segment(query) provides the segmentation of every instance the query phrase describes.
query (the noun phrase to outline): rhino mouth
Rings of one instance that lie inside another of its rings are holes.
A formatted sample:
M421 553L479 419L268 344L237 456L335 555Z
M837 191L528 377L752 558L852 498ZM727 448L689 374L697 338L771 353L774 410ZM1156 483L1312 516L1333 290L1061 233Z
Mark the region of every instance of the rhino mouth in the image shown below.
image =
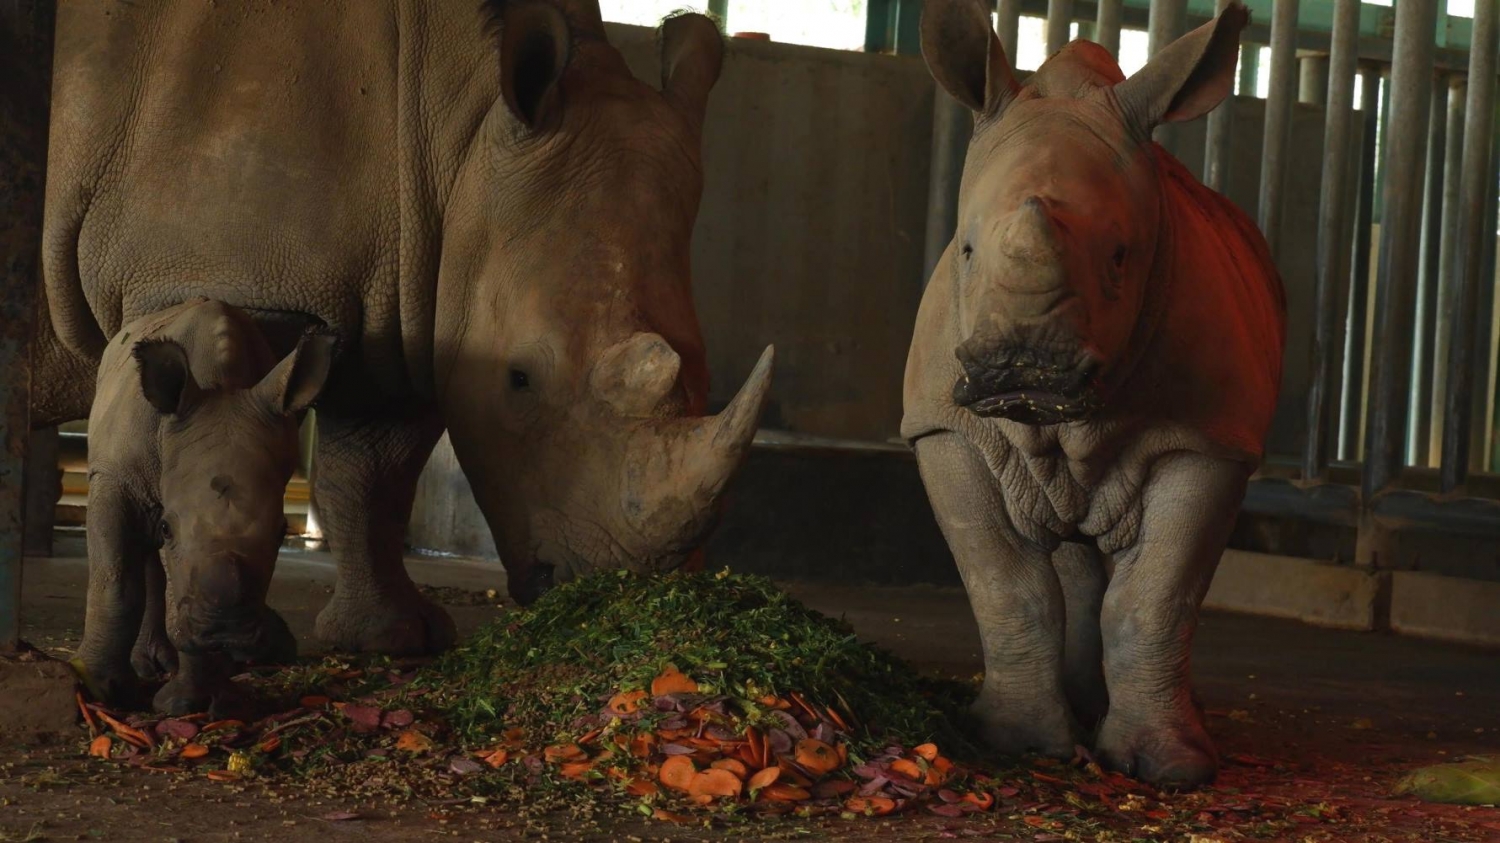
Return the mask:
M960 377L954 387L953 396L955 404L982 418L1001 418L1029 425L1051 425L1085 420L1098 410L1100 403L1095 377L1098 366L1086 362L1066 368L1020 367L973 371Z

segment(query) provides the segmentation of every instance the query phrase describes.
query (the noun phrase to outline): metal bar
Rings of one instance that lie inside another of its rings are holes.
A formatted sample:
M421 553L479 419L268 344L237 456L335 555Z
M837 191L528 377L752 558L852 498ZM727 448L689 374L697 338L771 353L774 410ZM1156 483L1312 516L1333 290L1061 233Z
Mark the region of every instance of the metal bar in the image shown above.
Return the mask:
M1049 0L1045 31L1046 45L1046 56L1050 57L1068 43L1070 39L1070 31L1073 15L1073 0Z
M1265 115L1258 210L1260 226L1273 258L1280 259L1280 233L1285 187L1287 157L1290 139L1292 109L1296 83L1296 28L1299 0L1279 0L1273 7L1270 80Z
M1112 55L1118 57L1122 22L1123 0L1099 0L1097 11L1095 34L1095 40Z
M1448 362L1440 488L1446 493L1459 487L1467 478L1470 462L1473 383L1470 373L1476 359L1477 336L1489 337L1488 310L1481 331L1477 330L1480 317L1475 306L1481 282L1493 286L1493 279L1481 279L1485 249L1484 239L1495 240L1495 228L1483 231L1489 195L1496 192L1490 164L1493 153L1496 57L1497 11L1495 2L1480 2L1475 5L1474 36L1470 59L1460 198L1458 209L1459 245L1455 258L1455 294ZM1488 357L1488 342L1483 356Z
M1320 106L1325 104L1328 92L1330 56L1327 54L1316 53L1298 56L1298 102Z
M1318 230L1312 380L1307 403L1307 434L1303 457L1303 479L1324 479L1328 461L1331 413L1337 378L1338 337L1339 291L1348 278L1349 244L1345 236L1348 157L1353 128L1353 94L1357 60L1359 0L1338 0L1335 10L1333 51L1328 58L1327 71L1328 84Z
M1365 360L1373 219L1377 170L1377 146L1381 130L1382 75L1377 68L1367 68L1362 74L1361 114L1363 119L1356 219L1344 350L1344 371L1339 420L1338 459L1353 462L1360 458L1360 435L1365 396Z
M14 651L19 643L25 504L23 481L30 423L31 341L36 309L52 57L53 23L56 13L55 0L0 0L0 652Z
M1484 239L1484 258L1478 291L1478 303L1474 312L1480 320L1481 331L1476 337L1477 358L1473 369L1475 388L1485 396L1484 402L1476 400L1474 414L1479 417L1471 426L1472 449L1469 461L1471 472L1489 464L1485 457L1493 454L1495 430L1491 421L1495 412L1495 384L1493 371L1497 349L1495 343L1495 315L1496 239L1487 235ZM1497 218L1497 192L1493 187L1487 194L1487 211L1482 232L1496 232L1500 222ZM1496 173L1500 171L1500 133L1496 133L1493 153L1487 178L1489 184L1496 185Z
M1242 42L1240 54L1238 89L1238 95L1252 97L1258 97L1258 85L1261 45L1248 42Z
M968 109L951 97L939 91L934 102L933 128L929 182L928 210L922 283L924 287L953 238L956 225L958 194L968 143L972 133L973 119Z
M1227 189L1227 175L1230 150L1229 142L1234 108L1234 97L1231 95L1208 115L1205 143L1203 182L1211 189L1224 194ZM1216 9L1220 13L1229 5L1232 0L1217 0Z
M1446 417L1447 367L1454 313L1455 279L1454 274L1459 235L1458 223L1462 168L1462 153L1467 94L1467 77L1455 75L1450 78L1448 95L1442 226L1439 248L1437 320L1433 349L1431 397L1429 403L1431 418L1427 441L1421 444L1427 452L1426 465L1436 466L1441 464L1443 431Z
M728 22L728 0L708 0L708 11L727 26Z
M1427 180L1422 215L1415 329L1412 357L1413 374L1407 422L1408 432L1405 463L1409 465L1426 465L1427 445L1430 435L1432 394L1431 379L1434 358L1436 325L1438 320L1437 301L1440 284L1438 276L1442 230L1444 175L1448 119L1447 97L1449 86L1446 75L1440 73L1433 76L1426 166Z
M895 35L894 39L895 51L898 55L920 55L920 18L922 5L920 0L895 0L894 28Z
M893 49L895 41L894 34L894 26L896 6L899 0L869 0L866 12L866 29L864 49L868 53L884 53Z
M1021 0L999 0L997 11L997 32L1008 57L1013 67L1017 54L1017 46L1022 4Z
M1151 0L1148 24L1148 56L1154 56L1184 33L1187 0ZM1178 144L1179 136L1178 127L1165 123L1154 130L1153 136L1156 141L1171 153L1180 155Z
M1380 257L1376 291L1376 331L1381 341L1373 346L1363 489L1367 502L1383 491L1399 476L1405 439L1404 430L1410 383L1410 361L1415 283L1419 260L1423 166L1431 100L1433 38L1437 17L1437 0L1404 0L1396 7L1395 62L1393 67L1389 141L1384 149L1386 164ZM1382 550L1374 546L1359 557L1364 564L1374 564Z

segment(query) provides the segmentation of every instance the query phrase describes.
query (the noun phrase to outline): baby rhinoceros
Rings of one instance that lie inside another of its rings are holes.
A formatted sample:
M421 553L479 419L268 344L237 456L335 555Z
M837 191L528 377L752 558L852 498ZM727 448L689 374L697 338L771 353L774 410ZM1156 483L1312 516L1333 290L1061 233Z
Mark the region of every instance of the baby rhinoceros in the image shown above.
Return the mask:
M1082 40L1065 46L1020 85L992 28L986 0L926 0L921 28L923 53L935 80L976 115L962 179L956 233L924 293L905 374L903 435L913 444L931 503L966 584L982 638L987 673L975 711L997 748L1069 757L1090 735L1100 762L1157 784L1188 786L1212 780L1218 762L1190 687L1189 656L1198 610L1227 541L1250 474L1258 464L1280 386L1285 313L1282 285L1260 232L1230 201L1201 185L1150 136L1154 126L1203 116L1232 92L1244 6L1233 2L1219 17L1163 49L1128 80L1104 48Z
M126 324L102 356L89 426L89 494L87 514L89 581L85 627L79 658L89 679L102 694L117 701L133 700L137 675L148 680L175 673L155 696L155 708L171 715L203 710L222 690L234 664L247 661L283 661L295 657L295 639L265 599L285 530L284 493L298 459L298 419L322 389L331 364L333 337L310 334L279 364L250 316L221 302L197 299Z

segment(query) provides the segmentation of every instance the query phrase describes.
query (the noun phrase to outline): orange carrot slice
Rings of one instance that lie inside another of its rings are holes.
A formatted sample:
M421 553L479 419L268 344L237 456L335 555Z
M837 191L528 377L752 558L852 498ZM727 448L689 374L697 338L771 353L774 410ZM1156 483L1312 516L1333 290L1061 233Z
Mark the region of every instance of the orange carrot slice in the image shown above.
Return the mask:
M183 759L194 759L204 757L209 754L209 748L203 744L193 743L189 743L182 748L179 754Z
M754 774L748 781L749 788L756 791L761 790L777 782L781 774L781 769L778 767L767 767Z
M311 709L328 707L331 701L329 697L322 695L309 695L301 698L300 703L302 707Z
M432 748L433 742L429 737L419 731L407 730L400 734L395 745L397 749L414 753L426 752Z
M984 791L977 791L964 794L963 801L976 806L981 810L988 810L993 807L994 801L993 795Z
M909 759L899 759L890 763L890 770L897 773L910 780L917 782L923 782L925 779L925 774L919 765L915 762Z
M493 768L497 768L503 765L508 761L509 755L508 751L503 748L498 748L493 750L477 753L480 760Z
M844 802L845 809L854 813L876 816L883 816L891 813L895 808L895 801L889 798L876 796L868 797L854 796Z
M648 733L643 733L629 739L629 750L632 756L640 758L648 757L652 752L657 743L656 737Z
M75 694L76 701L83 719L89 730L91 735L96 735L99 731L99 726L88 706L81 691L77 691Z
M788 802L805 801L811 797L810 792L804 788L778 782L767 787L761 791L761 798L771 801Z
M686 756L673 756L668 758L662 763L659 773L660 782L670 788L676 790L686 792L697 773L696 767L691 759Z
M809 738L796 742L794 755L796 762L811 773L821 776L833 771L840 766L839 752L827 743L814 739Z
M617 694L611 698L607 705L610 712L618 716L627 716L635 713L639 710L641 702L648 696L644 690L636 690Z
M222 782L230 782L239 780L242 776L238 773L227 770L209 770L206 774L207 778L213 781Z
M652 818L663 821L677 823L690 823L694 821L691 817L678 813L668 811L657 808L653 813Z
M651 690L652 696L659 696L677 693L696 693L699 687L697 682L681 673L671 664L653 680Z
M925 743L918 746L913 749L913 754L929 762L934 761L939 754L938 747L932 743Z
M558 744L549 746L544 749L544 757L547 761L556 763L561 762L572 762L585 759L587 755L585 751L576 744Z
M657 794L660 790L656 783L646 779L641 779L637 778L628 782L625 789L628 794L637 797L644 797Z
M689 781L688 794L693 797L734 798L739 796L743 788L743 782L730 771L722 769L711 768L698 773Z
M749 774L748 770L744 763L734 758L722 758L712 762L710 766L714 769L727 770L742 781L748 778Z
M799 787L808 787L812 786L812 781L800 771L792 760L784 756L777 760L775 766L781 769L782 773L781 780L786 783Z
M108 760L111 756L112 743L109 737L104 735L99 735L92 740L89 746L89 756Z
M586 773L593 767L593 761L581 761L579 762L571 762L562 764L559 769L560 774L566 778L578 780L583 778Z

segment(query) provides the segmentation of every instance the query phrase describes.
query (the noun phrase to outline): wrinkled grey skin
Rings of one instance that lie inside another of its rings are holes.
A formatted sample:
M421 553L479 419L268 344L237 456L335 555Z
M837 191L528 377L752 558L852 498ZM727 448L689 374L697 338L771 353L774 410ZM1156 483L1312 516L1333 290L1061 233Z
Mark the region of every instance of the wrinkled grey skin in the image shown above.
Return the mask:
M770 349L728 409L706 418L708 368L691 297L690 239L701 193L700 124L724 51L719 31L702 15L677 16L662 26L662 88L637 81L607 39L593 0L359 0L269 4L244 0L78 3L59 5L43 264L46 317L38 346L37 425L83 416L104 340L129 321L200 294L249 311L281 354L304 325L321 325L339 338L341 355L319 406L313 504L339 568L335 593L318 618L317 635L336 649L410 654L441 650L454 640L451 618L416 591L403 567L403 540L420 471L445 427L497 543L512 596L527 603L550 584L596 568L671 569L687 561L712 525L721 494L748 448L770 382Z
M322 389L332 360L332 337L308 336L279 364L250 317L222 303L199 299L126 324L103 354L90 421L88 522L89 586L83 642L78 653L90 681L113 702L132 702L136 675L149 680L174 675L155 697L156 709L173 715L205 710L237 663L251 660L284 664L296 658L295 639L265 599L286 528L283 512L285 488L297 462L299 417Z
M1161 785L1191 786L1214 778L1217 758L1190 689L1189 656L1197 612L1229 535L1248 477L1257 465L1279 387L1284 311L1280 281L1258 231L1229 201L1203 187L1149 137L1155 124L1197 118L1218 104L1232 88L1239 33L1249 14L1239 5L1165 49L1129 81L1099 46L1077 41L1048 60L1023 88L1013 77L982 0L927 0L922 23L923 52L936 80L975 112L976 126L961 185L957 232L924 294L906 370L904 436L912 442L935 514L960 568L982 635L987 673L975 710L995 748L1067 758L1090 739L1101 763Z

